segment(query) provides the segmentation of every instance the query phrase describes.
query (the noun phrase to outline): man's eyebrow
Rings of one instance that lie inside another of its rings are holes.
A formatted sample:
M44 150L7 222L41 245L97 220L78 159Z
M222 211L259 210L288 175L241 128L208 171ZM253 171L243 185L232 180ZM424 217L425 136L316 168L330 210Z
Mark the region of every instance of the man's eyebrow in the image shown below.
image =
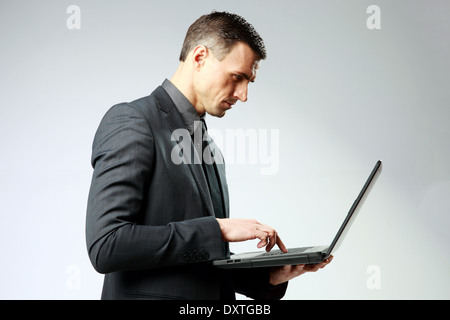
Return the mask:
M254 82L254 78L253 80L245 73L241 72L237 72L238 74L242 76L247 80L248 80L248 81L253 83Z

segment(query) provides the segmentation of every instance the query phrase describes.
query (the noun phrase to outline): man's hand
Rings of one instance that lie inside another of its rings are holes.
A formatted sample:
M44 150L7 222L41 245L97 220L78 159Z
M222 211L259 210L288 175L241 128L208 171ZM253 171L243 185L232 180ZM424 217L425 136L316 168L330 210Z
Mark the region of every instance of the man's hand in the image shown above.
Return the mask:
M235 219L227 218L225 219L217 219L222 233L222 240L228 242L237 242L255 239L259 239L260 241L256 247L261 248L266 247L266 251L269 252L276 244L282 252L286 253L288 251L275 230L271 227L263 224L253 219ZM308 265L302 264L293 266L289 265L285 266L272 268L269 281L273 285L277 285L290 280L308 272L314 272L325 267L333 259L332 255L322 262L314 265Z
M324 268L328 263L330 263L334 256L330 256L330 257L326 259L322 262L318 264L312 265L308 265L302 264L293 266L289 265L281 267L275 267L271 270L269 282L273 285L277 285L283 283L301 275L308 272L315 272L320 269Z
M259 239L261 240L256 247L261 248L266 247L267 252L271 250L276 244L282 252L287 252L287 250L277 233L272 227L262 224L255 220L251 219L235 219L228 218L224 219L217 219L222 233L222 240L228 242L237 242L255 239Z

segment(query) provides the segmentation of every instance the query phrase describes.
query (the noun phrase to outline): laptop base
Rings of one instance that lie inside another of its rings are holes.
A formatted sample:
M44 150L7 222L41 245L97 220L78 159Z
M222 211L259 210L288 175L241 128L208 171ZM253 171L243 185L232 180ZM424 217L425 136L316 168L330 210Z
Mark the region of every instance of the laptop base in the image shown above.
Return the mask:
M254 252L231 255L229 259L213 261L213 265L219 268L225 269L240 268L274 267L288 265L311 264L317 264L328 258L329 254L327 254L328 246L321 246L317 247L305 247L288 249L288 253L284 253L279 250L273 250L269 252Z

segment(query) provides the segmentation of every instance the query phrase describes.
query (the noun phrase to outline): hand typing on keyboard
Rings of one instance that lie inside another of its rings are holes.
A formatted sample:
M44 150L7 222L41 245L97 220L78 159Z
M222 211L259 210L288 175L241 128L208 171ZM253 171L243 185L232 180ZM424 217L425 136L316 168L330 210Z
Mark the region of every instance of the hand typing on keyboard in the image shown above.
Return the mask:
M268 253L276 244L282 252L287 252L287 250L281 239L274 228L263 224L253 219L244 219L227 218L223 219L217 219L222 233L222 240L228 242L237 242L258 239L261 241L257 244L258 249L264 247Z
M265 247L266 251L265 255L274 255L287 253L288 251L283 242L282 242L275 229L252 219L239 219L229 218L221 219L217 219L222 235L222 240L228 242L237 242L255 239L259 239L260 241L257 246L259 249ZM283 283L308 272L314 272L325 267L333 258L331 255L329 258L318 264L314 265L303 265L276 267L272 268L269 280L270 284L275 285ZM276 244L280 250L275 250L271 252L271 250ZM289 252L290 252L297 249L290 249ZM299 249L308 249L306 248L296 248Z

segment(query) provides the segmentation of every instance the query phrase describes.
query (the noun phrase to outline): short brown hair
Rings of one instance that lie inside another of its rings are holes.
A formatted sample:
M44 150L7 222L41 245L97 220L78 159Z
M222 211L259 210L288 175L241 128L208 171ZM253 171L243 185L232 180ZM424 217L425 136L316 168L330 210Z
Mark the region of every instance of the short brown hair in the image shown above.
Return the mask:
M192 50L198 45L205 45L212 53L221 61L237 42L244 42L262 59L266 59L266 50L263 40L253 27L245 19L238 15L226 12L219 12L213 11L212 13L202 16L193 23L188 30L183 45L180 56L180 61L185 61L188 54Z

